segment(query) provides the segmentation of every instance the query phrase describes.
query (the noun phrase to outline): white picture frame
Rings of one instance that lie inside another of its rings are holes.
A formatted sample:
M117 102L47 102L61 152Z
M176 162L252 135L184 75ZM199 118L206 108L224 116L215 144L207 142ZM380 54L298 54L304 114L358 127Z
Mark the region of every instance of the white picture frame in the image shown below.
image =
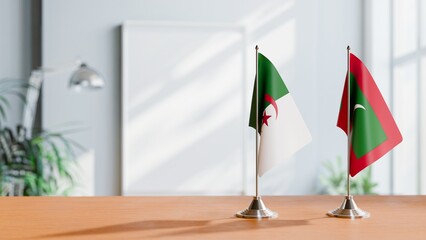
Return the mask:
M140 22L126 21L122 26L122 84L121 88L122 186L122 195L242 195L245 189L246 167L246 131L248 120L247 88L251 88L246 75L246 30L240 26L223 24L195 23Z

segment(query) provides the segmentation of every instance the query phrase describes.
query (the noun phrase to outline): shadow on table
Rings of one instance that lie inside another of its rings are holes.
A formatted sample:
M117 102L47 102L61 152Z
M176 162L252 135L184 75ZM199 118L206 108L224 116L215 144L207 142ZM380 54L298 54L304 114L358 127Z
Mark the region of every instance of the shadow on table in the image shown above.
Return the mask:
M80 236L87 235L106 234L126 232L139 231L143 231L157 229L169 229L187 227L195 227L205 225L210 221L204 221L176 220L148 220L144 221L133 222L121 224L111 225L102 227L85 229L83 230L71 231L60 233L40 236L37 238L55 238L59 237Z
M221 223L215 224L207 224L202 226L181 231L176 231L158 235L154 237L179 236L195 234L205 234L223 232L251 231L261 229L278 228L291 227L307 225L309 224L309 220L258 220L238 219L234 220L236 221L229 222L229 221Z
M252 220L231 218L233 219L230 223L229 219L224 219L211 221L205 220L153 220L133 222L86 229L46 235L40 236L37 238L51 238L84 236L102 234L107 234L142 231L164 229L168 229L191 228L180 231L175 231L153 236L151 237L180 236L195 234L205 234L219 232L228 232L245 231L261 229L289 227L300 226L309 224L309 220ZM225 221L227 222L213 223L218 221Z

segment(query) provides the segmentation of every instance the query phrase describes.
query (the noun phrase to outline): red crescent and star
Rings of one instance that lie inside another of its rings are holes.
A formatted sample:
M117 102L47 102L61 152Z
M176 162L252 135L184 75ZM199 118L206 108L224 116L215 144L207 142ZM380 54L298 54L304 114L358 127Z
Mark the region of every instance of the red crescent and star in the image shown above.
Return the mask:
M274 108L276 113L276 120L278 116L278 107L273 97L266 93L264 96L264 100L271 104ZM272 116L266 114L266 111L263 112L262 120L262 124L266 124L264 125L268 126L268 119Z

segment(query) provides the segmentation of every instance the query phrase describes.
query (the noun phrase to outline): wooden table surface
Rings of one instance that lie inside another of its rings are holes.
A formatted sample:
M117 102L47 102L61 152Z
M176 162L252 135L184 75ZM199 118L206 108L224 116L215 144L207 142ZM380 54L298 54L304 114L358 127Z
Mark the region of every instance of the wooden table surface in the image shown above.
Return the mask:
M247 207L252 197L234 197L68 197L0 197L0 239L166 239L318 239L353 239L357 240L374 239L426 239L426 196L355 196L358 206L371 213L371 218L354 220L331 218L324 215L327 211L337 207L343 201L343 196L291 196L263 197L265 204L271 209L279 213L279 217L271 220L250 220L233 217L236 212Z

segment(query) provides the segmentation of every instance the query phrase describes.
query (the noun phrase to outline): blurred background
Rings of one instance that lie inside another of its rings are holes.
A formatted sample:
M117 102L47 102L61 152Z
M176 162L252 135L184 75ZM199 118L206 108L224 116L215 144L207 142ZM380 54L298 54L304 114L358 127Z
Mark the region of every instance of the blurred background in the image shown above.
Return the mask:
M346 164L346 136L336 125L346 70L346 46L350 45L353 53L362 59L371 72L392 112L404 139L401 144L351 181L357 194L426 194L425 140L426 70L426 3L420 0L377 0L373 1L307 0L234 0L230 1L170 0L0 0L0 87L1 135L2 195L250 195L254 193L255 167L254 149L255 141L254 130L247 126L255 72L255 44L274 63L290 91L313 137L313 141L290 159L282 162L260 179L260 194L266 195L340 194L344 192ZM105 83L97 90L86 89L87 81L79 92L71 89L70 77L83 66L74 64L76 60L84 61ZM26 125L26 114L33 116L34 125Z

